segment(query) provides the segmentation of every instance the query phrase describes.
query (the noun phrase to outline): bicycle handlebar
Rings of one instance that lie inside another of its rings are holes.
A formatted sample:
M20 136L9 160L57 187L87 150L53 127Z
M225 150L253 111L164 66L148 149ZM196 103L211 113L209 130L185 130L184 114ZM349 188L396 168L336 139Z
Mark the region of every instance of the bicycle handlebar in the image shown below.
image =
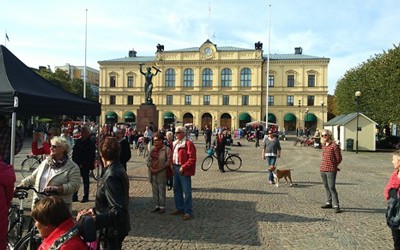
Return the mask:
M18 190L26 190L24 191L33 190L35 193L47 196L50 196L57 193L53 192L41 192L37 191L34 187L30 186L27 187L23 186L18 186L17 185L16 190L20 189Z

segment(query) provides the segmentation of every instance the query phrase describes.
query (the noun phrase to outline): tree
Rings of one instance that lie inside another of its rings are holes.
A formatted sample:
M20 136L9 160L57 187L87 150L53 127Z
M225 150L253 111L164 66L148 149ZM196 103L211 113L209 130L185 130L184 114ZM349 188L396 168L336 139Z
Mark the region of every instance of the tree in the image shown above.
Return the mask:
M335 105L337 108L337 114L343 114L356 112L355 91L361 91L362 95L360 99L359 111L363 113L375 121L381 124L388 124L391 122L400 124L400 109L398 109L400 97L400 92L398 88L400 81L400 47L395 45L394 48L372 57L358 66L347 71L343 77L338 82L335 91Z

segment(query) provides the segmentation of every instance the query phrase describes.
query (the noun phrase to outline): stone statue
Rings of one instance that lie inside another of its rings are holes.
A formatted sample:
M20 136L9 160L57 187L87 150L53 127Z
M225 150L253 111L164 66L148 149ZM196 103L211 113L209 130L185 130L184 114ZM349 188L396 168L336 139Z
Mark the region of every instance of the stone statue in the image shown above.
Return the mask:
M151 71L151 67L147 67L147 72L143 72L142 67L145 64L141 63L143 64L139 64L140 68L140 72L145 76L145 96L146 104L153 104L153 101L151 97L152 93L153 85L152 80L153 76L157 75L161 71L153 66L153 67L156 71L156 73L154 75Z

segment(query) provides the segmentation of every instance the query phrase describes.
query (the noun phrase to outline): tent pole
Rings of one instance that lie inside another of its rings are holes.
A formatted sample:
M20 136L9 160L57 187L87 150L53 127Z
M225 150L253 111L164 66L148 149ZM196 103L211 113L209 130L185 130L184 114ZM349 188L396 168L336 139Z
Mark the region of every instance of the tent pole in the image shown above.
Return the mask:
M12 115L12 119L11 136L11 141L10 158L10 164L13 165L14 163L15 147L16 129L16 112L13 112Z

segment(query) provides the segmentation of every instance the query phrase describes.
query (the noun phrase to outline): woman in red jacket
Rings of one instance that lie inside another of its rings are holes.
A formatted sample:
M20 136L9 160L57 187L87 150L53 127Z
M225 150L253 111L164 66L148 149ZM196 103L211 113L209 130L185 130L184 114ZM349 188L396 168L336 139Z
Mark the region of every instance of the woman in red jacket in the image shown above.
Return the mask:
M388 200L391 198L397 198L399 192L400 184L400 150L395 150L397 151L393 152L392 162L394 169L394 170L385 189L384 194L386 200ZM400 249L400 230L396 228L391 228L394 245L394 249Z
M39 132L34 133L31 148L33 156L34 155L41 155L46 154L44 155L49 155L51 151L50 148L50 140L55 136L60 136L60 129L53 127L51 128L50 128L47 134L46 140L44 140L43 135L42 133L37 133ZM40 140L42 141L42 145L40 148L38 144L39 139Z
M79 233L68 207L62 199L54 196L51 196L40 199L36 204L32 211L32 216L35 221L35 225L39 231L39 233L43 239L41 244L38 249L43 250L54 249L67 250L71 249L76 250L87 250L88 248L87 244L82 239L78 233ZM67 233L69 234L61 241L61 237Z

